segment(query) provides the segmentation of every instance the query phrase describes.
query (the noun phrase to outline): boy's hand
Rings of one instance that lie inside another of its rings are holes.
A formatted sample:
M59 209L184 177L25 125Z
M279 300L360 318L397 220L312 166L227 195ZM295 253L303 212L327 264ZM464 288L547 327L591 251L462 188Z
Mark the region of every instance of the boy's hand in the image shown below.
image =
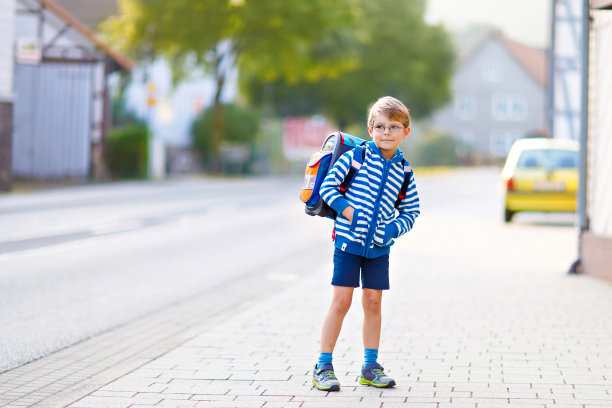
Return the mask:
M352 206L348 206L342 211L342 215L352 222L354 212L354 208Z

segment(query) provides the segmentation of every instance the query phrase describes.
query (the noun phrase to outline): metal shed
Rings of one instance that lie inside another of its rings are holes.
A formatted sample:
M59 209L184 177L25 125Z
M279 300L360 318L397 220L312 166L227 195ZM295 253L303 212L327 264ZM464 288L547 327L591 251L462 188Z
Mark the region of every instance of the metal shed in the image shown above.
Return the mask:
M101 167L102 146L108 126L109 106L106 79L109 73L117 69L131 70L133 64L130 60L114 51L104 43L87 27L53 0L17 0L15 38L17 45L14 81L12 167L13 174L18 177L46 179L61 178L87 178ZM21 46L24 41L29 41L34 52L28 54L28 49Z

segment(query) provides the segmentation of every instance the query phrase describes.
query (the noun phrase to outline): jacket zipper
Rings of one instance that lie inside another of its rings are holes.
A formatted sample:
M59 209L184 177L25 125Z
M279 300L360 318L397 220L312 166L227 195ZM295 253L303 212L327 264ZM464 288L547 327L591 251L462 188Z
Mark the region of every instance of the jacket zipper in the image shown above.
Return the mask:
M366 246L364 256L367 258L374 236L376 230L378 215L380 207L380 200L383 192L391 163L392 162L384 159L383 175L380 186L379 191L377 196L375 210L373 214L372 224L369 232L368 233L368 238L366 241Z

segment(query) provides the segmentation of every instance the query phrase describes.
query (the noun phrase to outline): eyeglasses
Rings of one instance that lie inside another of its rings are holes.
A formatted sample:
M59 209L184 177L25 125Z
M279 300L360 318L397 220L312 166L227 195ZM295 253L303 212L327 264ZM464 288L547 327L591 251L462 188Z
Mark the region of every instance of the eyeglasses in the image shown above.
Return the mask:
M380 134L384 133L387 128L391 134L396 134L400 132L405 128L402 126L393 125L388 127L381 125L375 125L373 128L373 132L376 133Z

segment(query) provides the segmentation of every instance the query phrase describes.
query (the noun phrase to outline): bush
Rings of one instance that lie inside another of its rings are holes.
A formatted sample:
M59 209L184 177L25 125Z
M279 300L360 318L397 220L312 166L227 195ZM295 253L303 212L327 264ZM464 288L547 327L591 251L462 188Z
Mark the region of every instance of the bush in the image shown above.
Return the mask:
M148 136L148 130L146 126L142 124L135 124L111 129L108 135L106 149L107 164L113 178L143 178L147 176Z
M424 137L416 144L414 157L413 161L416 166L456 166L459 162L457 152L457 144L455 140L452 136L433 132L428 134Z
M259 116L250 109L234 104L226 104L223 108L223 120L224 128L221 149L226 151L236 151L246 148L251 153L253 149L253 145L259 130ZM194 122L192 126L192 134L193 146L202 153L205 165L208 164L212 156L215 152L211 152L211 136L212 114L213 108L211 107L204 111ZM226 169L239 168L249 171L245 163L227 163L233 159L231 154L221 158L225 161L224 166ZM216 152L218 154L223 152Z

